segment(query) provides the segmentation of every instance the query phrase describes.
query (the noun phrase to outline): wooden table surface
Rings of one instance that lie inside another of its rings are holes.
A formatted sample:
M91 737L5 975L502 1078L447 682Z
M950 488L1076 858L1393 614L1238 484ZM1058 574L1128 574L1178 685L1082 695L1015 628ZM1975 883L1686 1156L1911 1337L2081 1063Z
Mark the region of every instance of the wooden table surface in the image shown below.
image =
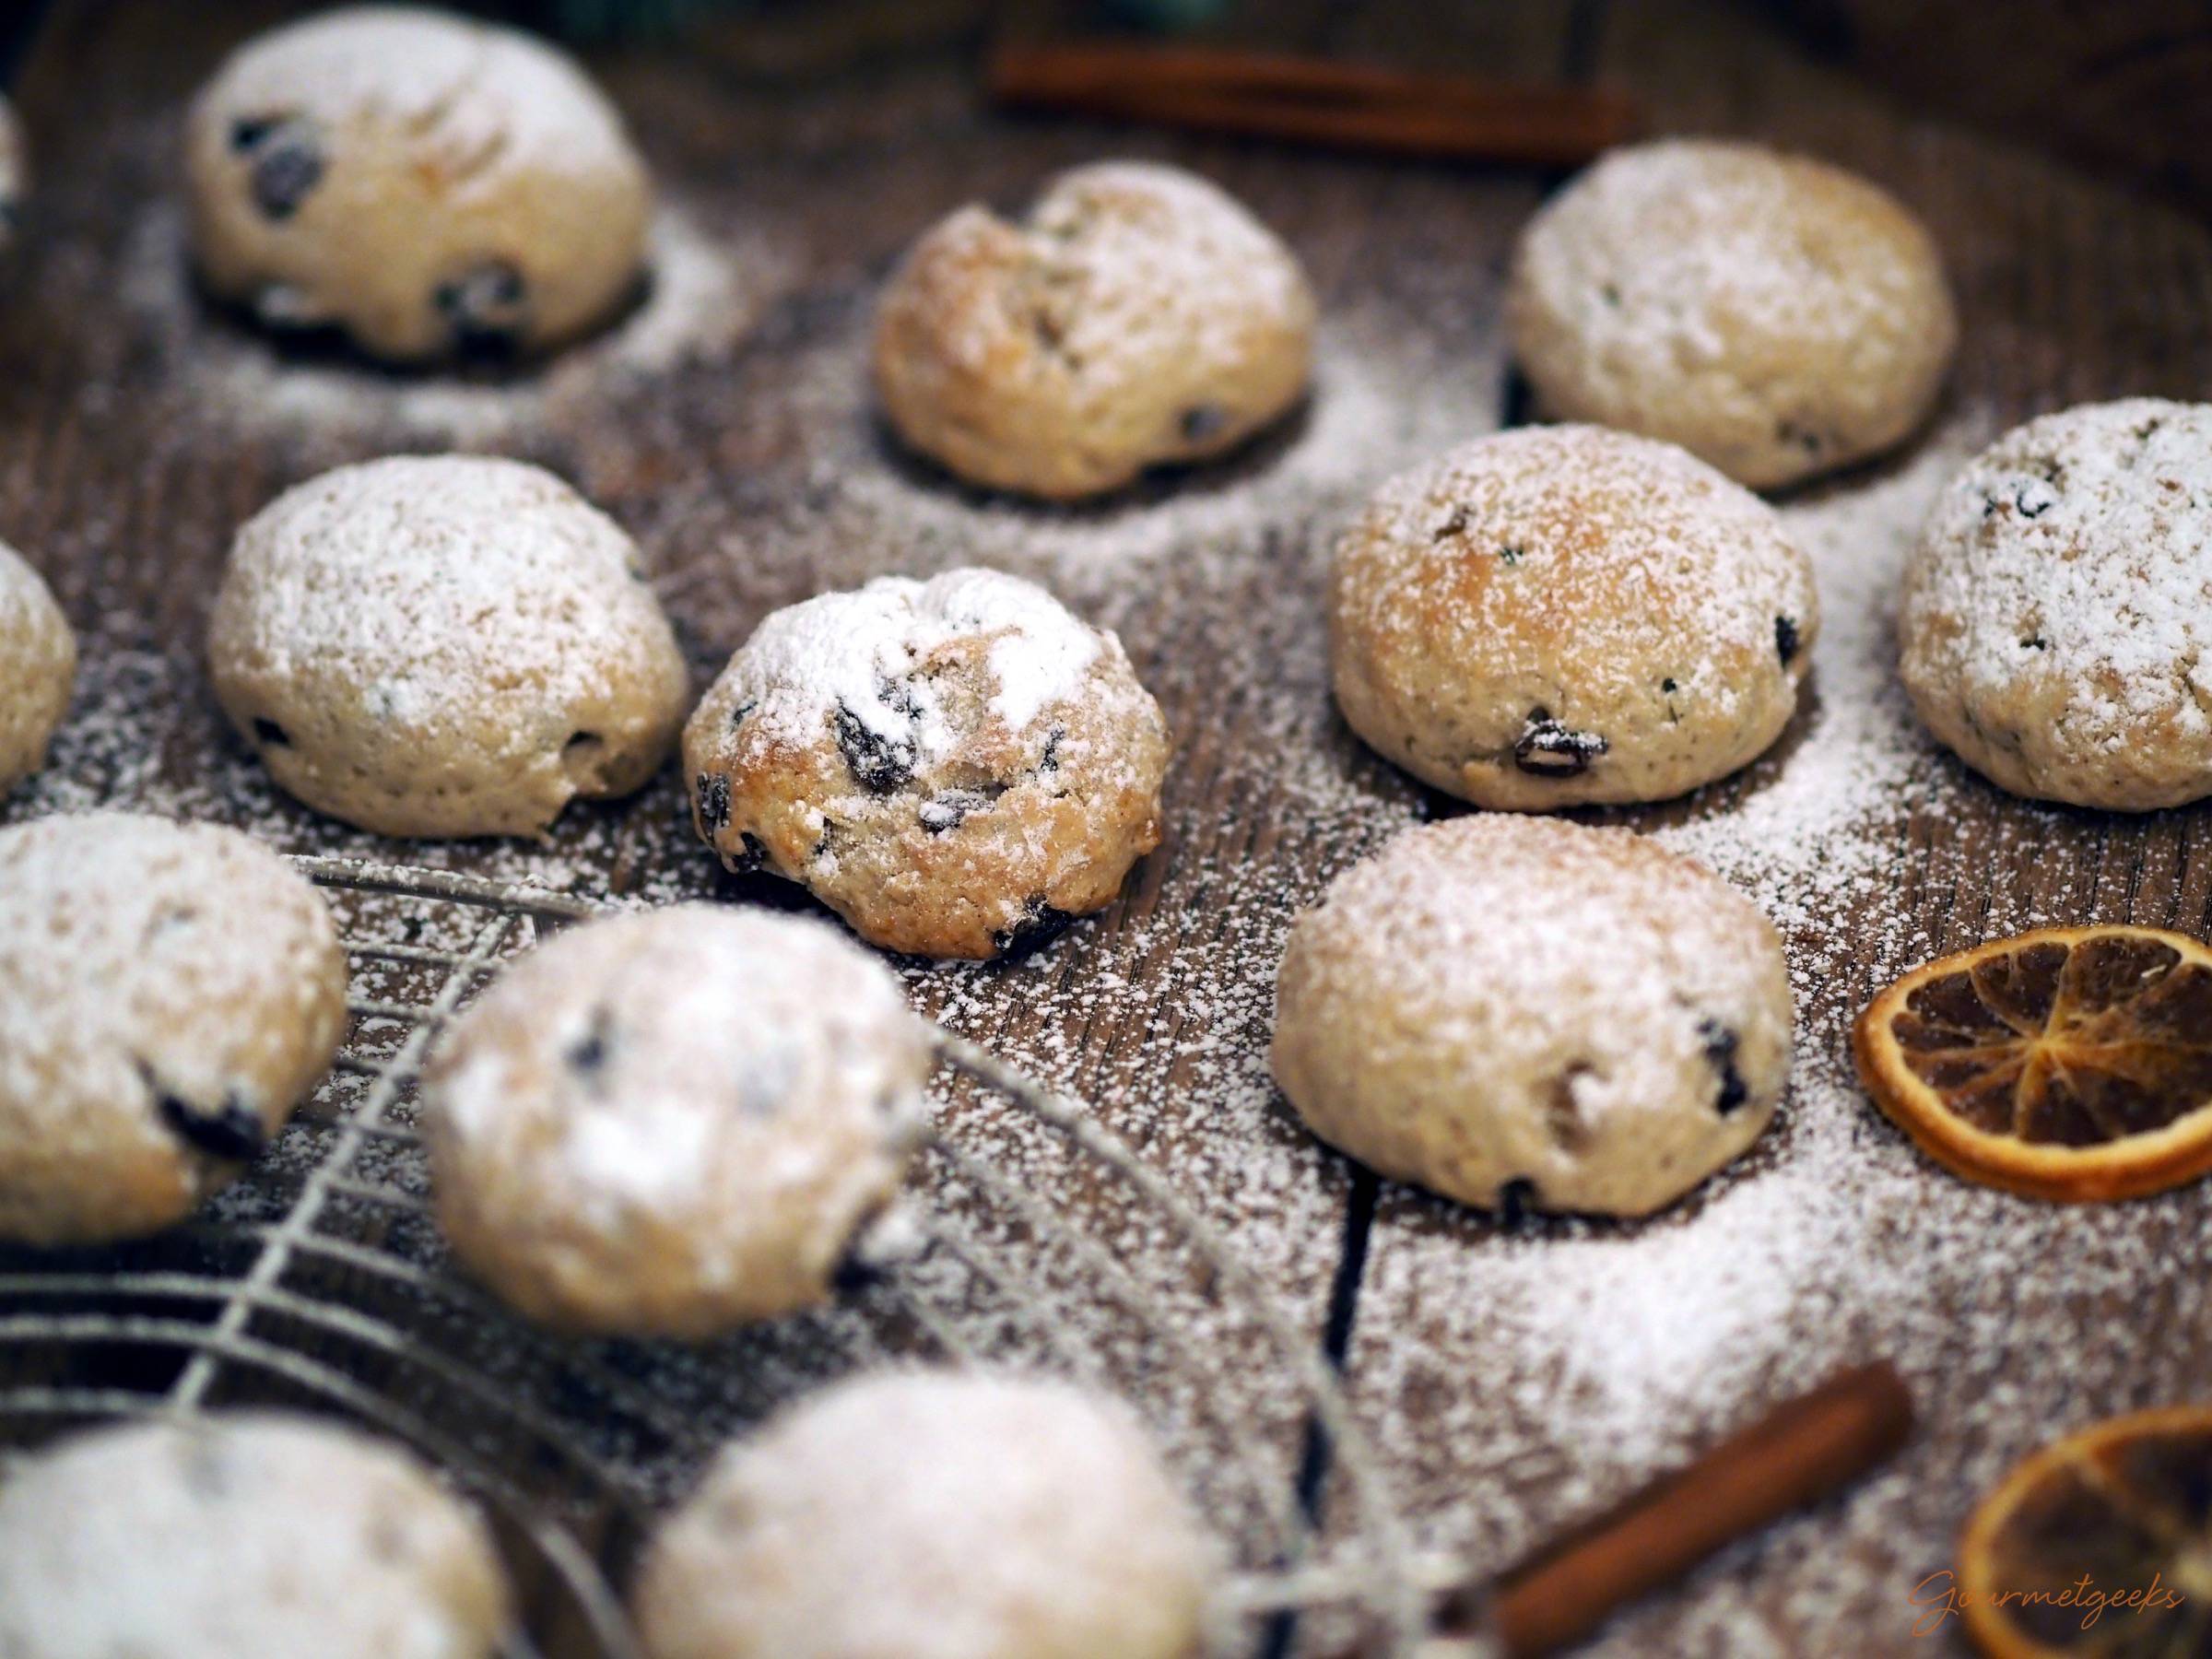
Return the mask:
M982 112L966 38L894 51L862 43L774 74L731 55L630 53L595 63L664 182L663 288L615 337L511 380L425 384L334 359L289 360L192 297L179 245L174 139L182 101L229 46L285 8L59 6L18 77L38 182L0 306L0 533L49 575L85 647L78 701L49 771L0 805L0 822L106 802L243 824L288 848L431 864L619 898L791 900L723 877L693 841L673 777L622 805L571 810L543 846L389 843L323 821L274 793L215 712L198 660L205 613L230 532L280 488L336 463L401 450L477 448L533 459L564 475L638 535L702 683L769 609L872 574L985 562L1036 577L1122 636L1177 735L1164 841L1112 910L1020 965L906 968L921 1006L1033 1073L1077 1092L1218 1225L1344 1371L1407 1512L1434 1550L1491 1570L1846 1359L1893 1353L1922 1399L1922 1436L1877 1481L1731 1553L1611 1627L1605 1653L1900 1651L1973 1494L2056 1428L2202 1390L2212 1338L2201 1286L2211 1207L2201 1189L2100 1213L2062 1211L1971 1190L1924 1166L1848 1088L1843 1030L1870 992L1910 962L2034 922L2124 918L2202 932L2212 893L2202 810L2128 818L2028 806L1921 747L1898 760L1896 787L1794 857L1734 830L1818 789L1870 696L1844 661L1821 658L1809 704L1774 758L1681 804L1609 815L1707 850L1786 925L1800 998L1799 1079L1782 1121L1740 1169L1643 1228L1537 1220L1508 1235L1486 1218L1377 1181L1312 1143L1272 1092L1264 1069L1273 972L1288 920L1338 870L1405 824L1456 809L1363 752L1328 703L1319 592L1332 537L1380 478L1517 413L1496 303L1513 234L1555 180L1512 171L1380 162ZM1642 95L1654 130L1749 134L1822 154L1879 178L1930 218L1958 284L1966 326L1954 387L1934 428L1900 457L1781 501L1822 553L1832 635L1840 605L1879 606L1882 562L1948 466L2013 420L2072 402L2136 393L2201 398L2212 381L2212 235L2121 188L1889 108L1725 6L1343 7L1313 2L1266 7L1269 43L1521 75L1603 76ZM1013 207L1055 168L1115 152L1171 158L1216 177L1283 233L1310 266L1325 315L1314 398L1288 429L1217 467L1154 481L1098 508L1043 510L969 493L894 450L870 410L864 351L874 293L902 246L945 210L976 197ZM738 1424L801 1384L803 1362L756 1386L732 1381L775 1335L663 1367L662 1382L707 1422ZM1215 1410L1255 1424L1286 1494L1298 1477L1305 1419L1230 1341L1208 1361ZM1112 1241L1142 1248L1122 1198L1077 1184L1057 1194ZM676 272L750 320L742 340L721 339Z

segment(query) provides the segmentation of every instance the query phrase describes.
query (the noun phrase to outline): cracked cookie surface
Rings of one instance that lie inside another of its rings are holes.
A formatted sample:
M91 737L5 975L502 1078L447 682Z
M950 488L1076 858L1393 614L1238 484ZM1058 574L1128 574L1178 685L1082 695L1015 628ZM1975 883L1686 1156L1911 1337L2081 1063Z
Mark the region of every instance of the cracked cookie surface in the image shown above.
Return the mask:
M0 832L0 1237L53 1245L142 1236L184 1218L206 1194L235 1179L326 1072L344 1028L346 963L322 897L282 859L236 830L119 813L53 817Z
M1347 723L1370 746L1435 787L1491 809L1539 811L1584 803L1664 800L1738 770L1769 748L1794 715L1818 630L1812 568L1771 507L1677 447L1599 428L1568 426L1517 429L1472 442L1383 485L1338 547L1332 588L1331 650L1335 693Z
M1169 749L1163 719L1112 633L1089 628L1038 586L996 571L963 569L927 582L883 577L854 592L821 595L771 615L731 660L685 728L684 760L698 832L734 871L765 871L803 884L873 944L921 956L987 959L1024 946L1112 900L1133 864L1159 842L1159 792Z

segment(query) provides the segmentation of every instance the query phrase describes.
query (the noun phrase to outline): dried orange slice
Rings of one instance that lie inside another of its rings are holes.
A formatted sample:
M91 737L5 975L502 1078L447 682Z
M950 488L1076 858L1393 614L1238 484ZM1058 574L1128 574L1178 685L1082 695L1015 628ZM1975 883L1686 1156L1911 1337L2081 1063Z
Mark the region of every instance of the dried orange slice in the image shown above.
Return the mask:
M2071 1435L2024 1460L1971 1515L1961 1539L1956 1585L1958 1607L1979 1647L1994 1659L2044 1659L2053 1655L2122 1655L2196 1659L2212 1651L2212 1406L2183 1406L2120 1417Z
M2212 948L2185 935L2145 928L2101 926L2040 930L1948 957L1913 971L1874 999L1854 1026L1853 1048L1861 1077L1878 1105L1929 1155L1960 1175L2018 1193L2064 1201L2113 1200L2156 1193L2212 1171Z

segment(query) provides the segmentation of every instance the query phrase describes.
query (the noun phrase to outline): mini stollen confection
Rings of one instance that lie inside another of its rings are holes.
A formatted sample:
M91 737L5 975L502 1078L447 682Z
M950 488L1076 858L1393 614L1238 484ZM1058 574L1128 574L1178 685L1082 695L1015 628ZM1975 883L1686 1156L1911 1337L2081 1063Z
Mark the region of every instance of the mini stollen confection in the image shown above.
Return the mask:
M466 1010L434 1054L426 1081L424 1119L441 1224L462 1260L512 1304L543 1322L589 1332L701 1336L822 1300L861 1232L890 1201L925 1121L920 1090L932 1061L927 1034L887 970L825 924L808 919L689 905L586 923L531 953Z
M1163 719L1112 633L1089 628L1038 586L997 572L970 569L926 582L883 577L853 593L824 594L771 615L735 655L693 714L684 733L684 759L698 831L734 871L761 870L802 883L871 942L900 952L983 959L1034 941L1112 900L1133 864L1158 844L1167 738Z
M24 1461L0 1486L0 1651L13 1659L243 1659L249 1655L329 1659L492 1659L510 1619L510 1598L503 1571L485 1524L404 1449L322 1418L259 1410L179 1420L133 1422L85 1431Z
M1933 408L1958 339L1956 311L1934 240L1912 214L1874 183L1830 165L1741 142L1674 138L1611 151L1530 221L1516 250L1505 309L1513 348L1546 415L1614 427L1677 442L1745 485L1782 486L1881 453L1908 436Z
M1372 747L1434 786L1488 808L1541 811L1581 803L1659 800L1741 769L1776 740L1794 712L1818 630L1812 567L1771 507L1675 446L1587 426L1518 429L1475 441L1384 485L1339 546L1332 587L1331 651L1335 694L1347 722Z
M53 1244L101 1241L146 1234L179 1220L255 1157L328 1069L345 1025L346 960L321 895L284 861L239 831L116 812L49 818L0 831L0 1239Z
M973 483L1046 498L1073 499L1118 488L1154 465L1199 461L1229 451L1288 411L1305 390L1311 361L1315 303L1296 257L1241 205L1208 181L1165 165L1119 160L1078 168L1053 180L1023 222L1011 224L979 205L961 207L924 235L894 276L881 303L875 346L876 380L889 420L907 443Z
M1781 1099L1791 1056L1793 1006L1782 941L1763 914L1709 871L1624 829L1594 830L1558 819L1477 814L1407 830L1334 880L1320 905L1295 922L1278 980L1271 1065L1284 1094L1321 1137L1383 1173L1484 1207L1641 1216L1665 1206L1751 1146Z
M44 765L52 735L67 710L76 666L76 644L64 615L41 576L12 548L0 542L0 795Z
M649 179L617 112L571 59L525 33L423 7L356 6L323 13L260 35L229 56L193 103L183 137L194 257L203 280L218 297L249 305L266 325L286 329L336 327L371 355L406 363L474 348L527 352L557 344L603 320L639 288L651 202Z
M649 1659L1181 1659L1198 1651L1214 1551L1141 1430L1119 1405L1061 1382L1009 1376L910 1371L865 1376L821 1392L727 1450L652 1544L640 1572L634 1607Z
M501 459L452 455L396 457L335 469L287 491L239 531L209 621L209 663L218 700L282 786L312 807L368 830L396 836L541 835L572 797L620 796L641 786L667 755L681 720L688 677L668 622L644 578L635 544L609 519L542 468Z
M2129 812L2179 806L2212 793L2212 405L2134 399L2069 409L2035 419L2004 435L1966 466L1943 493L1908 564L1898 627L1903 680L1927 728L1977 771L2015 794Z

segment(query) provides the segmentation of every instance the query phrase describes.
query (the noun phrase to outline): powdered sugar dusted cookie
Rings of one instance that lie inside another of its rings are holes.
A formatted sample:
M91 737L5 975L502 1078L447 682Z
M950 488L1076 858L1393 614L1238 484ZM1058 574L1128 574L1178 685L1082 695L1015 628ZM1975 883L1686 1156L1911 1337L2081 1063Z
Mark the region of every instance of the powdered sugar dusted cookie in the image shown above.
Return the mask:
M2003 788L2023 795L2127 811L2174 806L2212 794L2212 665L2200 662L2212 641L2212 405L2136 399L2077 407L2040 418L2008 432L1977 457L1947 487L1908 566L1899 625L1902 676L1924 722L1947 747Z
M1338 547L1332 598L1332 667L1336 698L1348 724L1373 747L1434 786L1489 808L1544 810L1583 802L1656 801L1738 770L1772 744L1793 714L1818 629L1811 564L1767 505L1675 446L1587 426L1519 429L1475 441L1384 485Z
M67 710L76 666L76 642L64 614L40 575L11 547L0 542L0 795L44 764L52 735Z
M653 1542L640 1575L635 1609L649 1659L1179 1659L1197 1652L1212 1550L1136 1424L1116 1405L1057 1382L969 1373L898 1372L848 1381L807 1401L726 1452Z
M508 1621L508 1594L500 1562L483 1524L405 1450L324 1419L259 1410L181 1421L141 1421L85 1431L29 1460L0 1487L0 1650L14 1659L241 1659L245 1655L313 1655L315 1659L489 1659Z
M429 1068L425 1119L441 1225L462 1259L513 1305L547 1323L591 1332L700 1336L822 1300L856 1232L891 1199L924 1120L920 1090L931 1061L927 1035L887 971L824 923L689 904L593 922L554 939L510 970L455 1025Z
M682 717L688 674L665 617L643 579L635 546L617 525L549 473L514 461L452 455L394 458L335 469L288 490L240 530L211 617L208 655L218 699L281 784L312 807L371 830L402 837L541 834L572 796L618 796L638 788L663 761Z
M1322 903L1295 923L1278 982L1272 1069L1285 1094L1320 1136L1382 1172L1483 1207L1642 1215L1667 1205L1747 1148L1765 1127L1781 1096L1789 1065L1793 1013L1786 963L1777 932L1758 910L1708 871L1623 829L1594 830L1559 820L1477 814L1409 830L1334 880Z
M1132 864L1156 845L1168 739L1159 707L1139 684L1116 637L1082 623L1040 587L997 572L967 569L928 581L880 578L857 592L823 595L772 614L734 657L688 722L683 746L698 830L733 870L762 869L804 884L872 943L935 957L988 958L1112 900Z
M1518 247L1507 300L1512 346L1546 412L1670 440L1752 487L1780 486L1878 453L1907 436L1933 407L1958 337L1955 308L1936 244L1917 218L1873 182L1820 162L1736 142L1672 139L1612 151L1529 222Z
M207 287L283 329L336 325L370 353L405 362L477 347L529 350L558 343L601 321L637 287L650 208L649 179L615 109L570 59L524 33L422 7L356 6L324 13L258 36L229 58L192 105L185 154L195 258Z
M0 831L0 1237L40 1243L95 1241L142 1235L176 1221L240 1172L327 1070L345 1026L345 959L321 896L286 863L238 831L124 814L54 817Z
M1310 366L1315 303L1294 254L1231 197L1206 180L1164 165L1117 160L1079 168L1055 178L1024 221L1011 224L979 206L961 207L925 235L893 277L882 301L874 352L877 384L889 418L906 441L973 483L1049 498L1076 498L1114 489L1153 465L1197 461L1224 453L1285 413L1304 391Z

